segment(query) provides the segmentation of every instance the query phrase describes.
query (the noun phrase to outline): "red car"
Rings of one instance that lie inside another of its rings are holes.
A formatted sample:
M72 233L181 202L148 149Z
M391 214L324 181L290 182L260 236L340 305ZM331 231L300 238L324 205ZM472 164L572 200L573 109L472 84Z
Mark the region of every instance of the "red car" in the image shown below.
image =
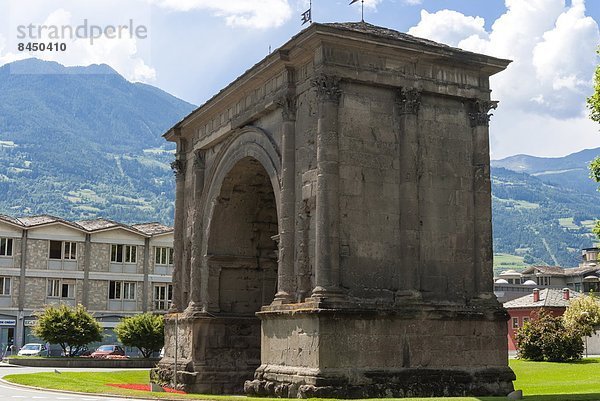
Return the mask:
M102 345L94 351L91 355L91 357L96 358L109 358L117 356L118 357L125 357L126 354L123 348L117 345Z

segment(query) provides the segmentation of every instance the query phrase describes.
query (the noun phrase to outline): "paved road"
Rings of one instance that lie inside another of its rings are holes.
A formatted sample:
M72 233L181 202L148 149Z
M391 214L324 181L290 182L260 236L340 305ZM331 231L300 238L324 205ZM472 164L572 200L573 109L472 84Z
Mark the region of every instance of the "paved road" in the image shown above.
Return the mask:
M3 401L131 401L131 399L118 398L114 397L107 397L95 395L82 395L36 390L31 390L18 387L2 382L0 385L0 400ZM10 367L0 363L0 378L10 374L27 373L32 373L48 371L54 371L54 368L39 368L17 367ZM115 369L73 369L61 368L60 371L110 371Z

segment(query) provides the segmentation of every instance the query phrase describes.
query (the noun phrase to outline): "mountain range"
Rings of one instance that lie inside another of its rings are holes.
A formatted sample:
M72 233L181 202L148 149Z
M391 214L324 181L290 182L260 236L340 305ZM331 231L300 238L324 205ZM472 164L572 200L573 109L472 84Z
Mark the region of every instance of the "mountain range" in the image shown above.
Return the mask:
M69 219L101 217L110 218L128 223L153 220L168 224L172 222L174 183L169 165L173 158L174 146L161 139L161 134L192 110L194 106L150 85L129 82L107 65L94 65L86 67L66 67L54 62L29 59L0 66L0 213L15 215L48 213Z
M83 67L64 67L58 63L29 59L0 66L0 213L16 216L31 214L51 214L71 220L102 217L129 223L152 221L173 224L174 179L169 165L174 157L174 146L164 141L160 135L196 107L150 85L129 82L106 64ZM519 155L492 162L494 253L512 255L522 264L577 265L581 248L593 245L592 224L600 215L600 194L595 183L588 176L587 164L600 153L599 147L559 158L543 158Z

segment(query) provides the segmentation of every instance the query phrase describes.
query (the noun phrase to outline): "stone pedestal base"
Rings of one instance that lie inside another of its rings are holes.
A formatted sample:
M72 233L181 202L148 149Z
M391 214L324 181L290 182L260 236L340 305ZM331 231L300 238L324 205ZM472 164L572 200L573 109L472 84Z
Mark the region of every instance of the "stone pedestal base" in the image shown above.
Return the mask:
M476 370L429 369L421 368L378 371L363 371L345 372L321 371L311 374L303 369L293 372L289 369L276 369L261 367L256 374L257 379L245 383L244 389L247 395L264 396L273 396L287 398L373 398L434 397L507 395L513 390L512 381L516 378L510 368L484 368Z
M310 303L264 307L257 317L181 315L177 322L177 387L188 392L211 394L242 394L286 397L353 398L462 396L506 395L513 390L514 373L508 368L506 312L496 303L470 306L436 305L417 302L392 309L342 308L325 307ZM168 315L166 329L166 356L152 373L153 382L174 386L173 373L175 361L175 327L173 315Z
M299 308L292 310L270 310L259 313L262 323L262 335L261 366L257 369L254 380L245 383L245 392L250 395L264 395L295 398L320 397L350 398L508 395L513 389L514 374L508 366L506 331L506 314L501 308L491 307L415 306L394 310L310 310Z
M192 393L217 394L243 394L244 382L253 378L255 370L260 366L260 322L258 318L250 316L200 316L196 314L187 316L181 314L175 331L174 316L168 316L165 328L165 356L151 373L151 380L156 383L173 387ZM175 363L175 340L176 330L178 338L177 357L177 375L176 386L173 374Z

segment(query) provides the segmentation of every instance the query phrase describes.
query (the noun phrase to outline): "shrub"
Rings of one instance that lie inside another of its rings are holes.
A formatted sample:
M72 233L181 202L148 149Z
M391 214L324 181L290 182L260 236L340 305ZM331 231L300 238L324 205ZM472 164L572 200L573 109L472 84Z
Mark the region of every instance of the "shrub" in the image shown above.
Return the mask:
M581 359L584 350L582 338L577 332L565 327L562 317L554 317L548 312L541 310L530 321L525 323L522 328L517 331L516 336L518 351L518 358L536 361L566 362Z
M33 329L34 335L49 343L55 344L59 344L63 350L65 356L70 356L79 353L82 348L89 343L102 340L102 330L100 325L86 310L81 304L74 308L63 304L58 306L47 306L44 311L36 313L38 319Z
M149 313L145 313L124 319L115 329L120 342L125 345L138 348L142 354L144 358L149 358L153 352L157 352L164 346L164 320L162 316Z
M596 296L592 293L589 295L584 295L571 300L569 306L564 313L563 317L566 328L575 332L579 333L580 336L592 336L596 331L596 327L600 326L600 304L599 304Z

